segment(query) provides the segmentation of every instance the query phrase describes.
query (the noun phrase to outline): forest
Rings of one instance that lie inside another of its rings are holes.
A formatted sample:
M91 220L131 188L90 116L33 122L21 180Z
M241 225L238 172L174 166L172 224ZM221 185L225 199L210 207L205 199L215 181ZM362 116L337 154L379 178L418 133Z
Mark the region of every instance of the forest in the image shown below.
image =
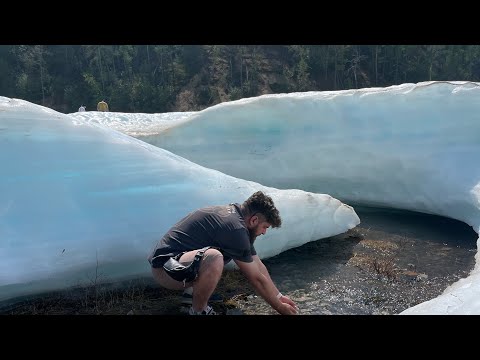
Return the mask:
M388 86L426 81L480 81L480 45L370 45L0 45L0 96L23 99L65 113L76 112L81 104L85 106L87 111L94 111L98 102L104 100L108 103L110 111L119 112L157 113L181 111L198 111L222 102L266 94L353 89Z

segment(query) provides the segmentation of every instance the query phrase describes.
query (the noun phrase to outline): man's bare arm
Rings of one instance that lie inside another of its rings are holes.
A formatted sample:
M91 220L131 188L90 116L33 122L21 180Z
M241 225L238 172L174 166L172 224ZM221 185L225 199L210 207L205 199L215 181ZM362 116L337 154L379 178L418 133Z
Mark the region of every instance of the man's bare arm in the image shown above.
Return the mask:
M270 277L267 270L261 261L258 256L254 256L254 261L249 263L237 260L234 260L239 268L254 288L257 293L274 309L281 314L296 314L297 310L295 305L289 298L289 301L281 301L282 297L280 292L275 285Z

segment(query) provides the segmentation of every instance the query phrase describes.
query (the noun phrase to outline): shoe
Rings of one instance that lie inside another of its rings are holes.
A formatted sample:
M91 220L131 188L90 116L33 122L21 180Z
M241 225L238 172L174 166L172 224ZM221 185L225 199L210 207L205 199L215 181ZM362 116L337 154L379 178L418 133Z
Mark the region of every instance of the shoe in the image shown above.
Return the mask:
M194 307L190 307L189 311L189 315L217 315L217 314L213 309L211 306L207 305L207 306L204 310L200 312L196 312L193 308Z
M187 290L183 292L182 297L181 304L184 305L191 305L192 303L193 295L188 291ZM223 301L223 297L220 295L216 293L213 293L210 297L208 302L211 303L222 303Z

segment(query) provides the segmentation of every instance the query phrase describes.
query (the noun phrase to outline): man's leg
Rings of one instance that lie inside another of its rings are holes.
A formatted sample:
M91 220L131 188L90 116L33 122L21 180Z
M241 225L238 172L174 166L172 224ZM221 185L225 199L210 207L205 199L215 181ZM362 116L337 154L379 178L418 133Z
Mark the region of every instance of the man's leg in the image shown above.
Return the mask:
M181 290L185 287L184 286L183 282L180 282L172 278L165 272L163 268L152 268L152 274L155 281L161 286L170 290Z
M224 268L223 255L216 249L211 248L206 250L200 263L199 271L197 279L192 283L187 283L187 287L193 283L193 292L192 307L194 311L201 311L207 307L209 298L213 293L222 275L223 269ZM179 260L182 263L190 263L194 258L198 250L194 250L183 254Z
M182 305L192 305L193 291L193 284L192 286L186 287L183 292L181 296L181 301ZM214 303L223 303L224 300L222 296L218 293L214 292L210 297L208 301L209 304Z

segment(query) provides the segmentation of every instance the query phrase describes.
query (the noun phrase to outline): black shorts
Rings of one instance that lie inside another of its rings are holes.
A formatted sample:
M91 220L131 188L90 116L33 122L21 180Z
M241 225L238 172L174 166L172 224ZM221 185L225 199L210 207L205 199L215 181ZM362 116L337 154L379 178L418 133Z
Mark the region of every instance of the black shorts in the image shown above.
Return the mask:
M198 276L199 269L200 267L200 263L203 258L205 251L211 247L205 247L199 250L198 250L194 258L194 260L186 264L179 263L179 260L185 252L180 253L167 259L163 264L163 268L166 273L172 278L177 281L184 282L191 282L195 280Z

